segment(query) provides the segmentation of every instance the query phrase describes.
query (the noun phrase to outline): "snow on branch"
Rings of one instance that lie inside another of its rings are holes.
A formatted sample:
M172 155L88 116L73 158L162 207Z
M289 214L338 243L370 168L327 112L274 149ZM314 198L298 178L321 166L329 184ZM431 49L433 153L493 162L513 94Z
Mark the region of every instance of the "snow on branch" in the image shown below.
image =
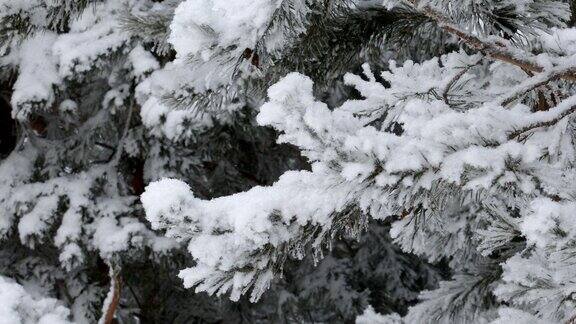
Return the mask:
M467 31L458 27L450 18L443 14L432 6L425 3L425 1L413 0L405 0L412 8L424 14L438 23L443 30L457 37L469 46L491 58L517 66L526 71L537 73L543 72L548 68L541 65L538 58L531 54L517 48L512 48L507 45L508 42L504 39L500 39L493 35L488 39L483 38L471 34ZM559 78L571 81L576 81L576 73L573 71L568 71L558 75Z
M278 141L298 146L312 164L312 171L287 172L271 187L258 187L234 195L208 200L197 199L187 185L177 180L162 180L149 186L142 197L143 205L154 228L165 231L167 236L187 242L189 251L197 262L195 266L181 271L185 286L216 294L230 293L234 301L252 288L252 301L259 298L275 276L281 276L284 261L288 258L302 259L308 249L321 258L321 252L333 238L346 229L361 232L366 217L396 220L391 234L404 249L438 260L461 249L458 245L442 248L444 237L440 234L428 238L424 233L451 231L459 233L464 230L450 220L466 215L459 205L477 204L477 197L482 195L488 204L505 195L526 195L541 191L538 171L543 162L540 158L544 152L558 152L557 160L562 160L565 153L554 149L549 134L566 126L559 121L573 113L575 98L570 96L552 109L535 113L519 99L542 79L530 78L515 66L492 62L487 67L479 63L481 56L456 52L420 63L406 61L401 67L392 61L389 70L380 74L389 86L380 84L367 65L363 67L366 78L348 74L344 81L358 90L363 98L359 100L349 100L333 110L313 97L313 81L299 73L291 73L268 90L269 100L261 108L257 119L260 124L275 127L281 134ZM512 76L516 77L514 95L519 102L507 109L498 104L498 99L510 94L509 89L502 89L500 83ZM511 238L501 241L484 234L483 251L495 251L494 244L508 244ZM480 299L493 282L471 276L468 282L472 285L479 280L487 285L471 289ZM524 132L544 126L524 142L509 136L519 130ZM444 96L459 98L460 107L446 104ZM388 131L393 123L401 125L401 132ZM466 302L463 311L477 307ZM383 126L373 126L377 119ZM492 279L493 272L485 274Z

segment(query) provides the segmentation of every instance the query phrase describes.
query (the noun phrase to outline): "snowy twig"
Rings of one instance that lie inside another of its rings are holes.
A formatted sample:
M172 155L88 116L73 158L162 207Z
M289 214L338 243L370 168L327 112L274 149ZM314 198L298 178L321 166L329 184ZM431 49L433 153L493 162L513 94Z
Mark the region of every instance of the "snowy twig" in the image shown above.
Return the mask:
M128 109L128 113L121 138L120 138L117 149L110 163L111 163L112 166L117 166L119 162L122 155L123 149L130 127L130 125L134 108L134 100L130 98L130 103Z
M548 111L539 112L532 114L535 120L534 122L529 123L525 126L509 134L508 139L512 140L525 133L536 128L547 127L551 126L555 124L564 118L576 112L576 104L574 103L576 100L576 96L571 97L571 98L564 101L554 108Z
M522 83L518 88L518 90L513 92L512 94L507 96L507 97L500 100L500 104L503 106L507 106L527 93L547 84L552 81L556 80L560 78L560 74L553 74L548 77L543 79L538 77L530 78L527 83Z
M537 73L544 72L544 68L536 63L532 60L518 58L518 54L513 53L511 50L507 49L505 45L484 40L470 34L459 28L447 17L435 9L428 5L420 6L417 0L405 0L412 8L423 13L423 14L437 22L442 29L451 34L456 36L471 47L483 53L490 58L511 64L530 72ZM572 71L570 73L559 75L560 78L572 81L576 81L576 74ZM532 56L526 53L526 57Z
M467 73L470 69L478 64L478 63L482 61L480 59L477 63L469 65L465 67L454 76L447 85L444 90L442 95L444 102L448 105L450 105L448 95L449 97L449 93L454 85L458 82L463 75Z
M98 322L98 324L112 324L120 300L121 284L121 279L120 275L110 262L106 262L109 268L110 281L110 289L104 302L102 316Z
M547 84L553 81L560 79L566 75L575 75L575 70L574 66L569 68L556 71L552 71L548 73L542 73L534 76L528 79L515 87L511 91L512 93L508 94L504 97L501 98L496 101L496 104L504 106L507 106L527 93Z

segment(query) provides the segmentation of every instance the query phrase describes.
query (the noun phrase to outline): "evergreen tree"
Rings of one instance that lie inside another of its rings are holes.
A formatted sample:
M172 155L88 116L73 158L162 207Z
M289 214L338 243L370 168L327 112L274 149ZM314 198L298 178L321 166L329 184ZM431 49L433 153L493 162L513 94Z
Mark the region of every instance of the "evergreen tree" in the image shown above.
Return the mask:
M285 172L272 186L258 186L242 193L206 200L180 180L166 179L150 184L141 197L148 221L167 236L186 243L196 263L178 273L185 287L219 295L229 293L233 301L248 293L252 301L260 300L274 278L282 275L287 260L304 259L308 252L318 260L340 235L361 236L373 219L392 223L390 233L396 244L430 262L447 262L451 274L435 288L421 293L419 302L405 314L379 315L369 306L358 322L407 323L571 323L576 316L574 296L574 200L574 132L575 30L569 27L571 13L569 1L541 0L413 0L376 2L310 1L186 1L182 2L175 11L169 39L178 54L168 75L183 71L177 81L161 78L173 99L187 107L207 108L206 100L222 107L239 93L248 92L259 98L259 89L267 88L267 101L259 109L256 122L280 131L279 142L297 146L312 165L309 170ZM333 34L341 38L328 56L341 49L350 54L348 61L367 59L361 73L344 75L343 82L358 92L343 91L331 81L342 67L333 57L325 61L302 48L325 42L332 22L342 31L367 29L381 11L396 18L410 16L408 38L402 29L385 28L363 40L353 33ZM159 96L152 94L143 107L144 124L169 134L177 127L169 117L163 122ZM387 66L369 59L368 50L376 48L380 58L394 58ZM348 35L358 42L350 51ZM370 66L386 70L377 75Z
M388 233L390 221L370 220L359 206L347 206L334 224L338 230L316 234L319 227L310 226L280 254L272 244L264 251L282 260L274 265L279 275L265 299L255 304L235 293L236 303L181 288L178 270L205 264L188 253L188 239L197 234L187 226L187 215L164 236L155 217L189 213L182 207L191 196L154 194L155 182L145 194L149 221L138 198L147 183L169 177L181 179L192 187L196 198L225 202L227 196L257 186L271 186L287 169L308 170L311 165L292 144L276 143L277 130L259 126L255 119L266 97L267 88L293 70L314 76L318 86L314 93L337 107L345 98L359 95L341 81L345 71L358 70L365 61L378 68L386 67L386 59L397 57L428 58L456 46L426 15L406 8L391 10L373 2L288 0L280 1L80 0L0 0L1 159L0 164L0 301L0 316L10 323L111 323L114 316L122 323L259 322L287 322L351 321L371 303L376 311L405 313L422 289L433 289L441 278L441 271L392 245ZM341 240L317 240L333 250L320 250L300 263L311 237L328 239L337 234ZM228 251L257 263L265 254L245 255L241 245ZM222 252L218 243L203 250L215 256ZM232 237L227 229L216 228L212 234ZM277 223L283 216L275 210L270 214ZM170 191L183 187L173 180ZM417 40L428 40L423 47ZM201 241L195 248L206 248Z

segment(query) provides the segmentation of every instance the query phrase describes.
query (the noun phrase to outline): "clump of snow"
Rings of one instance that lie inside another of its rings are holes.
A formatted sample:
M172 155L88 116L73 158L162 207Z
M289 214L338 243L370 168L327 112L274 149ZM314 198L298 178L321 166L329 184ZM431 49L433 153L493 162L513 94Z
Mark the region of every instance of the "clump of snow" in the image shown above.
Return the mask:
M355 323L358 324L403 324L401 317L397 314L383 315L376 312L375 311L372 306L369 305L362 314L357 317Z
M58 300L51 298L39 297L26 291L21 285L5 277L0 276L0 312L1 316L0 323L13 324L21 323L26 324L31 323L46 324L73 324L69 320L70 310L63 306Z
M172 179L165 179L151 183L147 186L146 191L142 194L141 199L143 205L147 212L146 216L152 227L154 229L167 231L167 236L179 239L186 238L186 232L190 231L194 231L194 208L196 201L188 185L180 180ZM184 221L192 227L181 233L173 224L180 224Z
M521 310L505 307L503 307L498 310L498 318L489 324L560 324L560 322L553 322L549 320L543 320L531 314Z
M137 79L139 79L143 77L147 74L160 68L160 64L156 59L150 52L145 50L141 45L136 45L131 51L128 56L130 64L132 67L132 72Z
M241 52L246 48L251 48L265 29L273 12L281 4L280 0L231 1L221 0L188 0L181 3L175 11L174 18L171 25L171 32L169 40L181 58L190 55L196 55L207 61L211 58L211 49L215 44L222 48L233 46L238 47Z
M129 34L121 29L117 18L118 13L122 11L125 1L106 2L94 4L93 9L84 11L82 15L71 23L71 28L70 32L60 35L53 45L53 53L58 59L60 77L65 78L81 78L81 76L91 70L95 67L99 67L99 58L103 56L109 56L116 52L123 50L130 38Z
M57 38L56 34L47 32L36 35L24 41L20 50L22 54L20 57L18 77L14 86L14 91L11 101L13 107L12 114L13 118L20 120L26 120L34 107L38 106L42 109L49 109L53 103L55 98L54 89L61 83L61 79L57 71L57 61L52 52L52 46Z

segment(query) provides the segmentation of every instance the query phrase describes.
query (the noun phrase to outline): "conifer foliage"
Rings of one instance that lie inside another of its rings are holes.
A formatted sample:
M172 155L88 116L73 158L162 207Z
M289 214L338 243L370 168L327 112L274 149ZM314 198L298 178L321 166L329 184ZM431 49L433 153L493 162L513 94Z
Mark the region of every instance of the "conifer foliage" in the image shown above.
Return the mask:
M0 283L0 316L9 323L162 323L219 322L496 323L572 323L576 317L576 239L575 202L576 29L572 28L574 3L561 0L57 0L0 0Z
M393 60L378 78L367 63L360 75L346 74L343 82L359 91L361 98L346 100L332 109L315 96L314 80L300 73L290 73L268 88L266 103L260 107L257 122L280 131L279 141L297 146L313 165L310 171L288 171L271 187L256 187L239 194L208 200L197 198L191 188L176 179L152 183L141 198L153 228L166 231L166 236L189 242L188 250L198 263L180 272L185 286L216 294L229 293L233 301L248 292L254 302L260 298L274 277L281 275L284 262L289 258L302 258L309 252L321 259L323 249L342 233L361 234L370 218L392 221L391 236L400 247L431 262L447 260L451 270L450 278L420 295L420 300L400 322L482 322L510 318L521 320L569 321L574 315L571 285L573 255L570 222L574 191L571 179L574 152L572 115L576 111L571 84L576 78L572 46L575 32L566 25L570 17L569 3L554 1L415 1L385 2L387 10L412 11L433 23L460 46L453 51L418 62L406 58ZM273 49L259 22L274 19L274 4L269 9L251 10L250 23L231 19L243 16L225 6L221 12L230 20L182 10L175 15L173 34L188 27L206 36L203 22L215 36L209 55L197 41L182 41L176 50L191 56L220 57L221 48L251 48L264 43L264 56L275 57ZM312 10L304 3L294 12ZM193 7L202 2L186 1Z

